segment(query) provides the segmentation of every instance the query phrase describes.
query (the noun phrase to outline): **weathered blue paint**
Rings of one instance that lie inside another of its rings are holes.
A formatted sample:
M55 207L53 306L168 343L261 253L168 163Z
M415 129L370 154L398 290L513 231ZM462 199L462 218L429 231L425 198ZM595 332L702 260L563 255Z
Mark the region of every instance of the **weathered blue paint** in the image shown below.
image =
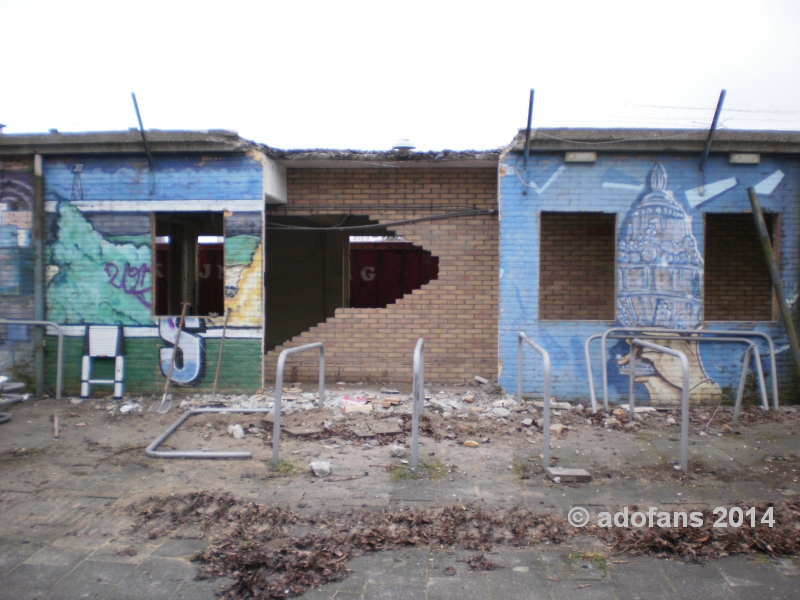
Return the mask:
M32 161L6 161L0 161L0 313L6 319L25 319L30 320L35 318L33 294L33 249L31 233L34 190ZM9 325L0 330L0 372L9 373L18 372L33 376L33 343L27 327Z
M48 158L45 165L45 200L52 201L67 199L88 201L95 200L175 200L179 201L202 200L251 200L262 199L262 164L249 156L179 156L173 157L157 156L154 162L155 184L154 194L150 194L150 174L146 158L142 157L74 157L59 159Z
M66 326L68 337L83 336L84 325L125 325L126 369L125 390L135 393L162 387L175 349L177 328L174 318L154 316L152 281L153 256L150 211L182 212L224 210L225 264L222 275L225 286L225 307L232 309L227 335L237 338L236 366L227 368L227 386L247 391L261 386L261 371L252 367L261 363L263 320L261 243L263 214L262 163L247 156L155 156L155 193L150 195L150 174L145 157L116 156L48 158L45 162L46 303L48 319ZM222 327L223 317L187 317L171 377L175 384L194 387L206 386L207 343L217 344ZM0 224L0 262L4 240L14 236Z
M704 213L735 213L750 212L746 187L757 186L764 211L780 214L780 257L786 295L791 302L798 290L798 193L800 189L800 167L795 159L763 157L760 165L730 165L725 157L710 157L703 175L697 169L697 157L666 155L617 156L600 154L595 164L564 164L563 153L530 157L528 195L522 194L522 154L510 152L501 159L499 193L500 221L500 295L499 354L502 367L500 382L508 391L516 389L516 332L524 331L552 354L552 393L561 400L587 400L588 392L583 344L587 337L616 325L661 326L720 329L750 328L770 334L779 349L787 343L781 322L704 322L702 314L702 279L704 256ZM540 216L542 211L614 213L617 221L617 313L615 321L539 321ZM705 343L691 349L694 355L693 382L704 380L706 394L713 396L726 386L737 384L745 348L727 344ZM630 347L623 341L609 343L609 384L611 401L627 398L628 376L624 363ZM523 392L535 395L542 390L541 373L532 359L523 362ZM660 293L638 294L648 287L631 275L643 276L641 266L650 266L649 276L663 276ZM637 383L637 398L654 397L671 385L653 386ZM787 351L778 354L779 381L792 369ZM599 344L592 349L595 382L601 382ZM763 360L765 375L771 375L768 360Z

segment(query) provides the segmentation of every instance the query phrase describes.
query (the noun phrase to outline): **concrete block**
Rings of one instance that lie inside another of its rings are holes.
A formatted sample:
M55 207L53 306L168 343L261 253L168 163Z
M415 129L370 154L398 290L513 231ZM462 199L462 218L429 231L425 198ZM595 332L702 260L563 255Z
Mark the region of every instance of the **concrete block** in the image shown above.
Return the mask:
M560 478L560 482L587 482L592 480L591 474L587 471L583 469L552 467L546 468L546 473L550 479L555 480L556 477Z

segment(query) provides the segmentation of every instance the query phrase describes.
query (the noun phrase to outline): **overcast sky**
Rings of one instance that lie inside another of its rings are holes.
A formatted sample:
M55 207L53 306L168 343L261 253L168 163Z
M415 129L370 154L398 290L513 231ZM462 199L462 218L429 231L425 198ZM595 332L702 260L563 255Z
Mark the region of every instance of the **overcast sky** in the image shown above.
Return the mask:
M136 92L146 129L233 129L246 138L280 148L388 149L400 138L408 138L420 149L486 149L504 146L526 122L529 89L536 88L533 126L709 127L721 88L728 89L721 123L724 128L800 129L800 2L795 0L589 1L459 2L237 1L0 0L2 55L0 78L0 120L9 132L114 130L137 126L129 92Z

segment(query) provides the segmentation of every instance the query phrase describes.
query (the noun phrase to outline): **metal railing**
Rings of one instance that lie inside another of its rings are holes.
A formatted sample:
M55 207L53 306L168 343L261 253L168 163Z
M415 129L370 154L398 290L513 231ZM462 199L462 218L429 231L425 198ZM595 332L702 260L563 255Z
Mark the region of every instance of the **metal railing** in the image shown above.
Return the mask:
M635 346L639 346L673 356L680 359L682 371L681 422L681 448L680 453L681 469L684 473L688 473L688 435L689 413L689 372L688 359L683 352L639 339L632 339L631 344L631 350L629 366L629 415L631 422L636 421L635 402L635 371L636 355Z
M62 396L63 360L63 332L60 326L53 322L48 321L26 320L0 320L0 324L10 325L22 325L45 326L53 327L56 331L58 338L56 385L56 399L60 400Z
M419 420L420 416L424 410L424 338L419 338L414 351L413 358L412 399L412 417L411 466L412 472L416 472L418 465L418 454Z
M587 339L584 351L589 358L588 343L599 336L601 340L601 349L604 407L608 410L607 352L606 340L611 334L627 332L629 337L643 335L647 336L653 339L686 339L686 336L695 336L688 339L693 340L700 340L699 336L707 337L712 336L719 337L723 336L746 337L758 337L765 340L768 344L772 371L773 406L776 410L779 406L776 362L773 339L767 334L750 330L692 330L680 329L612 327L602 334L596 334ZM589 379L591 396L594 397L594 390L593 379L590 372ZM678 338L658 337L659 334L679 334Z
M750 339L738 337L699 337L691 340L699 342L742 343L747 344L747 349L745 353L739 387L735 404L733 423L737 422L742 400L751 356L755 358L757 376L761 393L761 404L764 411L769 409L768 399L761 361L761 356L757 344ZM593 414L597 413L597 408L589 344L595 340L601 338L603 334L596 334L589 337L585 343L585 355L587 367L587 375L590 391L590 398ZM665 339L680 339L684 340L688 338L668 338L664 336L646 333L640 335L640 339L660 340ZM630 339L630 335L614 334L606 337L613 339ZM606 394L604 394L604 407L608 412L609 408Z
M543 362L543 373L544 383L543 398L544 404L543 413L543 465L547 469L550 465L550 391L551 363L549 353L534 342L524 332L518 332L517 375L517 399L520 404L522 401L522 367L523 341L529 345L542 356Z
M248 451L158 451L157 448L189 418L196 414L219 413L217 414L234 413L250 414L257 413L270 413L271 409L203 408L196 408L186 412L180 417L165 431L159 436L146 448L145 453L148 457L157 458L178 458L211 459L251 458L252 454Z
M286 359L289 355L319 348L320 352L319 357L319 389L317 402L317 406L321 406L324 399L325 365L325 354L324 343L318 342L293 348L289 348L282 351L279 356L276 369L274 409L273 446L272 459L273 464L277 464L279 460L280 423L282 404L282 393L284 370Z

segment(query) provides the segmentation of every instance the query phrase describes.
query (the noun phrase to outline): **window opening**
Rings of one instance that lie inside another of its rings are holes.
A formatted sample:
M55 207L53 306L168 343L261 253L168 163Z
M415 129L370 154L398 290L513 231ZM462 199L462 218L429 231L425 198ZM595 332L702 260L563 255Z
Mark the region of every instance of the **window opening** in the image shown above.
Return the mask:
M706 213L705 219L704 317L708 321L769 321L774 319L773 295L771 281L759 239L756 233L752 214L718 214ZM763 213L776 258L778 258L779 241L773 233L777 219L773 213Z
M539 300L539 318L543 320L600 320L611 321L615 319L615 232L616 214L586 213L543 212L541 216Z
M155 228L154 245L155 272L154 307L156 315L180 315L182 301L190 304L187 314L202 316L216 316L224 313L224 260L223 213L182 212L178 213L154 213Z

